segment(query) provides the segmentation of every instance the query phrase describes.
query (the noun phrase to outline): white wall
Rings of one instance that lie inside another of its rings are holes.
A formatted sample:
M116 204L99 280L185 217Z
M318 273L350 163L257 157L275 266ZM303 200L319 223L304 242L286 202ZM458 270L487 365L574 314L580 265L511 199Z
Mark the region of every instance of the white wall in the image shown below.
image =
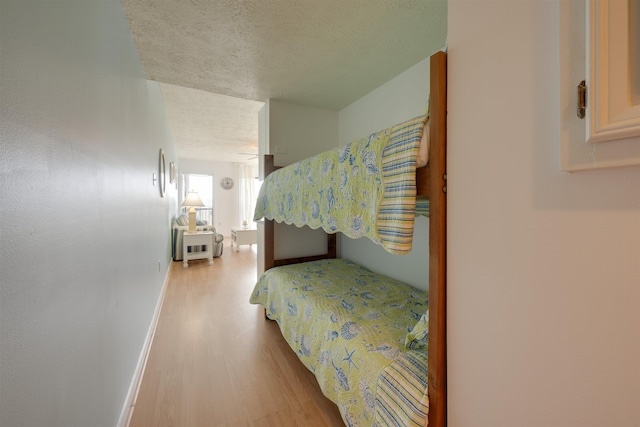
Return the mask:
M274 154L274 161L276 166L285 166L338 146L338 112L300 105L278 100L269 99L259 114L260 136L260 154ZM281 259L326 253L327 244L326 235L321 229L313 230L308 227L298 227L275 223L275 230L276 236L274 254L276 259ZM260 235L258 249L262 254L263 230L258 228ZM260 263L258 267L258 275L263 271L264 266Z
M558 1L484 1L450 0L448 12L449 43L448 168L448 375L449 427L494 426L640 426L640 167L563 174L559 167L560 138Z
M339 139L342 146L354 140L410 119L424 113L429 94L429 59L425 59L339 112ZM415 223L413 250L407 255L395 255L387 253L382 247L365 238L353 240L342 236L341 243L341 255L373 270L390 276L423 289L428 289L428 218L418 217Z
M277 100L271 99L267 102L268 112L267 116L269 121L268 129L269 133L267 140L269 145L267 153L275 155L275 164L279 166L285 166L330 149L337 147L338 129L338 114L333 111L299 105Z
M179 173L209 174L214 175L214 219L216 231L229 239L231 235L231 227L236 227L241 225L239 217L239 166L233 163L223 162L216 162L188 159L179 159ZM230 177L234 180L234 184L233 188L229 190L223 189L220 185L220 180L225 177ZM177 214L183 210L180 207Z
M167 162L176 160L174 147L165 120L159 85L146 81L121 5L119 1L1 1L0 36L2 42L0 90L0 426L113 426L118 422L167 272L170 255L170 217L177 208L176 191L169 187L167 197L161 198L151 176L158 171L159 149L164 148Z

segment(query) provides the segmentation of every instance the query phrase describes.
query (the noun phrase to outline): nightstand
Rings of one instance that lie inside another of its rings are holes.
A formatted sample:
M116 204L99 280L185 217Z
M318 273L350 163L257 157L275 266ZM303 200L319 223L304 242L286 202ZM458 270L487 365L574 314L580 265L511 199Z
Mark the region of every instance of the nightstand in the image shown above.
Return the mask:
M209 265L213 265L213 251L214 237L215 233L211 231L205 231L201 232L196 232L192 233L188 232L183 232L183 267L187 269L189 260L200 259L209 259ZM202 246L206 244L206 251L194 252L189 252L187 247L194 246Z

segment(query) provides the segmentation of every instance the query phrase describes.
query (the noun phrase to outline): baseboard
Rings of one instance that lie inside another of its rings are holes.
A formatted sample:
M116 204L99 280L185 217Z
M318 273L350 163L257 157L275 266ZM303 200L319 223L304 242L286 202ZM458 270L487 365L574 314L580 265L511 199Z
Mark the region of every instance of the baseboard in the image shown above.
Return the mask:
M167 288L169 275L174 263L169 261L169 267L167 271L160 295L157 302L153 317L133 376L126 399L118 421L117 427L128 427L131 419L144 373L147 361L155 333Z

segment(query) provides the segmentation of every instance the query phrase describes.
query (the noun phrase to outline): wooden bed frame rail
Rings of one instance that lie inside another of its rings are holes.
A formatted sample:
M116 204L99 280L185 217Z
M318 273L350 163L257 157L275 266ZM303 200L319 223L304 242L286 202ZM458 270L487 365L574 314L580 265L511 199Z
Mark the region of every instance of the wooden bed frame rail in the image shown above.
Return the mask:
M447 212L446 186L447 174L446 170L447 122L447 53L438 52L430 57L430 126L429 181L430 204L429 225L429 311L428 366L428 382L429 410L428 425L432 427L445 427L447 423L447 382L446 315L446 254L447 232L446 222Z
M431 171L429 165L423 167L416 170L416 180L417 198L428 198L430 193L430 175Z
M429 131L430 150L428 166L416 170L417 197L428 197L430 201L429 226L429 300L428 383L429 409L428 427L445 427L447 423L446 299L446 204L446 122L447 90L447 53L438 52L430 57L430 108ZM264 254L264 266L266 270L276 266L292 264L321 259L336 258L336 234L328 234L328 253L315 256L274 260L274 221L265 219ZM264 168L265 176L280 168L274 165L273 155L264 155Z

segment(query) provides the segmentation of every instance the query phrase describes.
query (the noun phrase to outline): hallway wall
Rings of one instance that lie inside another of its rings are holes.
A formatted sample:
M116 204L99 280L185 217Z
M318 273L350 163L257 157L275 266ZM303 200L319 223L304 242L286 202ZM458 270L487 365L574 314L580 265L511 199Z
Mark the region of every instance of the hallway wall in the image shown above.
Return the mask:
M177 209L176 190L167 184L168 193L163 199L152 177L159 172L159 149L165 150L167 170L170 161L176 161L175 148L166 123L159 84L147 81L119 0L1 1L0 6L1 73L0 84L0 426L115 426L120 417L170 262L170 217Z

